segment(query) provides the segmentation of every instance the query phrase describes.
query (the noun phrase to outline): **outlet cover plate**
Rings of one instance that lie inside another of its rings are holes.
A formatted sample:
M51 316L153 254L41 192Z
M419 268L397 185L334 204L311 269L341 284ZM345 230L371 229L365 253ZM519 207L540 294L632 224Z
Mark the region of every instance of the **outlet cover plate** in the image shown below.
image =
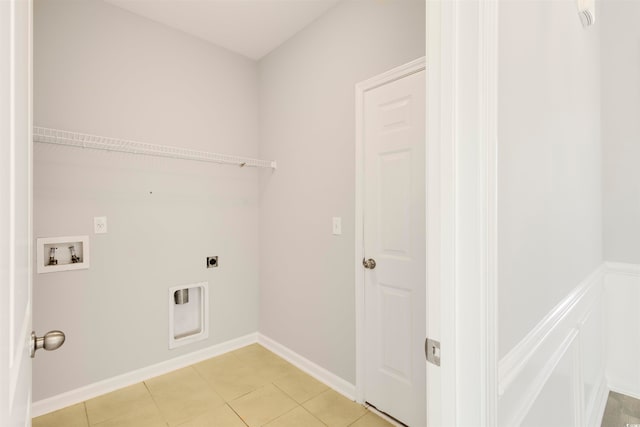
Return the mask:
M107 219L106 215L101 217L94 217L94 233L97 234L106 234L107 232Z

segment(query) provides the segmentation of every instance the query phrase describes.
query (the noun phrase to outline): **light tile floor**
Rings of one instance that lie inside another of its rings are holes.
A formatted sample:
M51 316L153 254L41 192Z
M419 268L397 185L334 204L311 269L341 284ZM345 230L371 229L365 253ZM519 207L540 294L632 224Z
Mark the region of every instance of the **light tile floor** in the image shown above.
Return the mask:
M34 419L32 427L172 427L176 426L185 427L256 427L260 426L277 427L380 427L392 425L364 407L345 398L258 344L254 344L237 350L155 378L145 381Z

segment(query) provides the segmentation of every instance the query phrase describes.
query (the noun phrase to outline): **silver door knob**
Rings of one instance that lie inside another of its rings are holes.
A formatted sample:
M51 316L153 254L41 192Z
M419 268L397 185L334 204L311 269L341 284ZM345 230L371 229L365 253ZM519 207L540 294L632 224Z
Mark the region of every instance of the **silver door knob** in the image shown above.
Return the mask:
M376 261L374 259L370 258L371 259L363 259L362 264L363 262L363 266L368 269L375 269L376 265Z
M37 337L35 331L32 331L31 336L31 359L35 356L35 351L42 348L48 351L55 350L62 346L66 339L65 334L61 331L55 330L47 333L42 337Z

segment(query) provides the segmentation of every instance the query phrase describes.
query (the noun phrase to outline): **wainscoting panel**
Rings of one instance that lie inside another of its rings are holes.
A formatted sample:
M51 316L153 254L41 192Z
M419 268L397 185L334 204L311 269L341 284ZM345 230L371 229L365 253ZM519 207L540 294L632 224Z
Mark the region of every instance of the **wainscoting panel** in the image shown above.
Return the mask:
M602 346L605 330L605 304L602 292L588 316L584 318L579 327L579 353L582 384L582 394L585 419L585 425L592 426L600 426L601 419L604 411L608 390L605 378L606 354L606 348Z
M605 378L605 348L603 344L604 280L606 269L604 264L581 283L531 330L499 363L498 375L499 401L498 421L500 426L585 426L594 427L599 426L606 401L607 393Z
M576 393L577 391L574 385L575 379L572 367L574 362L574 358L576 345L576 341L572 340L569 348L563 352L562 356L552 373L545 383L541 391L520 425L523 427L557 426L558 427L579 425L576 419L575 405L566 404L567 401L575 403L577 398Z
M640 399L640 265L631 264L607 263L607 274L605 280L605 289L607 313L606 319L607 379L610 389Z

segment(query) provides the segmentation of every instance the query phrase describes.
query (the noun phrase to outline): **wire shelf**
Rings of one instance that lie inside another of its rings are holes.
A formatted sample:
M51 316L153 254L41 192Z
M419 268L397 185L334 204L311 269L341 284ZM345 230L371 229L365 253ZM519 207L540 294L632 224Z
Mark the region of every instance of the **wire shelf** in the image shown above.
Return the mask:
M34 142L62 145L84 148L128 153L197 161L236 165L242 167L258 167L276 169L276 161L255 159L223 154L200 151L176 147L159 145L135 141L118 139L42 127L33 127L33 138Z

